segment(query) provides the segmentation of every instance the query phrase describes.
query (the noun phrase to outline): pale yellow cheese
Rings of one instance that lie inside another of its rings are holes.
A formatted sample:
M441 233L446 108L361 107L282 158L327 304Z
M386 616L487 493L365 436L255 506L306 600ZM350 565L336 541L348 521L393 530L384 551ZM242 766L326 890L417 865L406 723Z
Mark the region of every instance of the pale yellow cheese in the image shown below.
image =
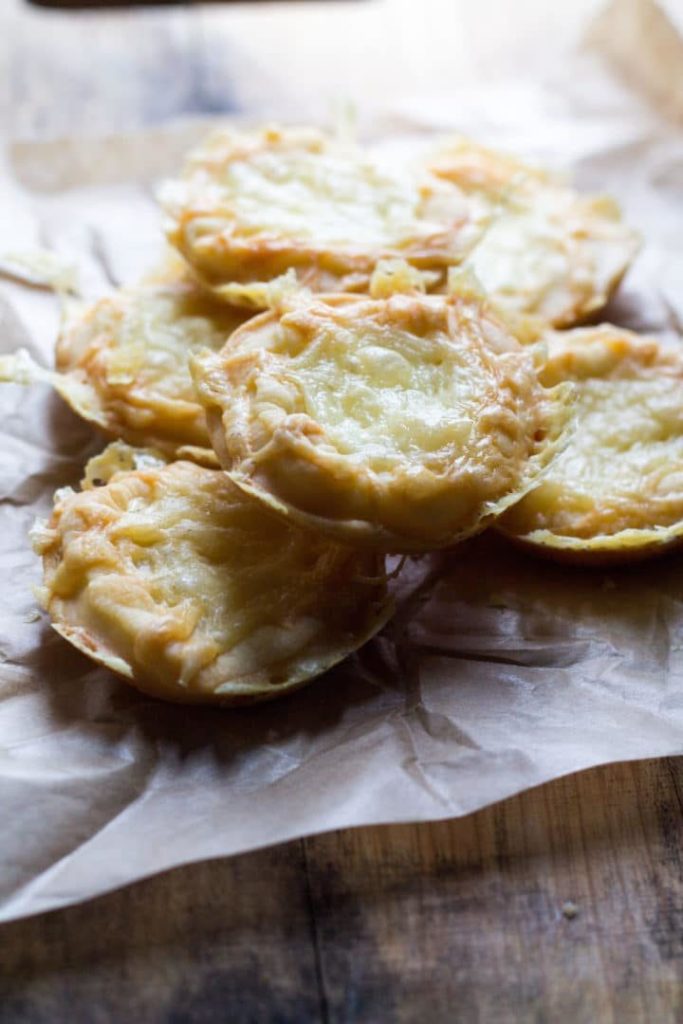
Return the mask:
M55 628L77 647L148 693L174 701L232 703L270 698L306 683L357 648L385 622L391 611L385 580L383 559L311 536L291 525L275 520L231 483L223 472L184 462L156 466L150 458L137 459L143 469L116 471L116 466L132 462L120 447L100 458L87 475L83 492L59 491L50 521L34 530L34 544L44 563L43 600Z
M422 168L379 162L359 146L341 142L312 129L268 129L247 133L219 130L189 157L183 178L166 184L160 195L167 214L167 238L206 280L214 284L264 282L294 268L302 283L319 291L365 291L378 259L401 257L424 269L443 270L461 258L477 229L472 209L459 190Z
M256 318L238 330L220 353L203 352L192 364L215 451L234 481L282 514L332 535L394 551L429 549L451 544L480 528L526 490L554 453L567 418L566 391L545 389L539 384L530 350L523 348L481 301L467 292L448 296L397 294L384 298L291 296L280 309Z
M124 438L131 443L157 446L171 453L183 447L209 448L204 413L196 399L188 365L189 355L203 348L219 349L247 315L213 297L192 280L186 270L173 264L160 275L101 299L91 306L77 308L68 316L57 343L56 362L61 375L54 378L54 384L75 411L110 434Z
M302 284L316 291L367 292L372 272L380 260L401 258L431 275L429 290L444 290L447 269L465 261L500 308L516 316L532 314L559 326L575 324L605 304L638 250L638 236L622 223L616 204L606 197L582 196L557 178L466 139L454 139L430 154L417 152L400 160L334 139L311 129L269 129L247 133L224 130L215 133L189 157L183 178L167 183L160 194L167 216L167 237L202 277L237 304L258 304L260 284L293 270Z
M579 194L560 179L466 139L456 139L428 159L429 170L460 188L471 201L478 200L486 211L486 226L466 258L466 265L473 270L485 290L503 310L516 315L535 315L557 326L571 326L605 305L638 250L638 236L622 222L617 205L608 197Z
M541 377L550 385L566 379L574 382L577 389L577 426L565 451L555 460L540 484L504 516L500 525L507 533L552 554L559 552L588 560L629 558L654 552L683 537L683 350L609 325L547 335L547 361Z

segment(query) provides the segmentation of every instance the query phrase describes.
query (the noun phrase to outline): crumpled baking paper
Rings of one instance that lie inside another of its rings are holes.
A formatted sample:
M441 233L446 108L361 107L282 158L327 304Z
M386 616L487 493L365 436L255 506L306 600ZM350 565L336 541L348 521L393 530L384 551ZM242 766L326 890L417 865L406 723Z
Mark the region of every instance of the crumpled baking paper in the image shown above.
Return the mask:
M270 705L234 711L174 707L147 699L92 664L51 631L31 592L41 573L26 536L35 516L48 513L54 488L78 481L85 458L103 444L48 388L4 386L0 391L0 565L3 576L0 605L0 922L73 903L175 865L242 851L320 831L368 823L432 820L469 812L541 782L600 763L683 752L683 556L610 572L564 568L532 560L490 532L452 552L409 566L397 616L384 633L312 686ZM586 55L561 78L543 87L516 83L394 108L384 122L405 132L460 129L571 171L583 187L613 192L647 240L646 249L608 314L622 324L677 337L683 313L681 247L683 223L683 137L638 94L627 91ZM24 346L49 366L59 314L59 301L16 264L16 257L42 246L77 266L85 295L96 295L143 272L159 254L160 237L152 181L175 166L180 153L205 127L186 125L135 137L9 147L1 170L3 224L0 263L7 272L0 283L0 350Z

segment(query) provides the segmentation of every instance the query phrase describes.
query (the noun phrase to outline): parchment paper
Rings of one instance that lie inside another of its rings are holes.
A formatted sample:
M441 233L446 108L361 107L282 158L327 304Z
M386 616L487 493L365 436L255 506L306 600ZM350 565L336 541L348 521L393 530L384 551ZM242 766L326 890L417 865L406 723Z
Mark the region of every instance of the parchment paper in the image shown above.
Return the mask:
M31 594L40 572L25 536L35 517L48 512L54 487L78 480L85 457L103 444L47 388L0 389L0 565L4 582L0 592L0 921L73 903L176 864L243 851L319 831L369 823L428 820L460 815L554 777L608 761L683 752L683 556L610 573L553 567L518 553L490 533L449 554L411 567L398 616L382 635L313 686L271 705L241 711L189 710L147 700L89 662L52 633ZM627 326L676 335L683 312L680 238L683 232L683 138L644 98L623 88L588 54L543 87L519 82L398 106L383 121L402 130L460 129L574 172L581 186L613 192L647 238L647 249L608 315ZM159 250L158 216L151 198L153 178L174 168L179 153L204 126L186 125L132 138L8 147L2 173L2 248L16 252L47 246L79 265L84 293L94 295L145 270ZM59 305L50 292L5 278L0 285L0 347L6 352L22 344L50 365Z

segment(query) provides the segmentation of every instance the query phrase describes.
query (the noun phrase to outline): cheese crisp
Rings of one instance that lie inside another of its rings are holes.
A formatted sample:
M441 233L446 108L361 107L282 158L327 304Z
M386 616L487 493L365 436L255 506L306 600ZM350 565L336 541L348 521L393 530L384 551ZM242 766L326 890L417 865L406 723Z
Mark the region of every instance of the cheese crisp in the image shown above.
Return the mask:
M185 446L209 447L204 414L196 399L188 365L189 355L203 348L220 349L235 328L244 321L245 315L206 294L183 270L172 266L164 275L120 291L78 311L67 319L57 343L56 364L62 376L53 383L75 411L111 435L121 437L134 444L152 445L170 452Z
M208 283L231 285L222 291L237 303L252 304L247 284L268 281L294 268L301 282L317 291L367 291L370 276L380 258L402 257L423 270L434 269L436 279L462 257L471 240L472 210L459 189L426 170L381 163L355 145L342 143L311 129L269 129L252 133L218 131L190 156L183 179L167 184L160 195L168 216L167 231L169 240Z
M318 539L272 517L230 483L225 474L186 461L115 473L100 487L104 458L88 477L83 492L58 491L51 520L34 532L34 544L44 563L43 601L57 631L74 645L148 694L180 702L242 703L274 697L304 684L355 650L384 624L390 613L381 558Z
M622 223L616 204L607 197L583 197L553 176L466 140L455 140L432 156L403 160L389 159L334 140L312 129L272 129L251 133L216 131L189 159L183 180L168 183L162 192L169 239L207 283L219 287L226 298L236 304L260 305L258 285L293 269L302 283L316 291L367 292L371 273L382 258L402 258L431 276L430 289L443 289L447 268L466 261L495 302L512 314L535 315L557 326L573 325L605 305L638 249L637 236Z
M215 451L234 482L282 514L330 535L395 551L426 550L450 545L477 530L523 493L555 451L566 416L566 389L547 390L539 384L530 351L521 347L481 301L465 289L458 295L394 294L384 298L341 296L293 296L278 310L257 317L237 330L220 354L205 352L192 363ZM389 275L383 273L372 282L375 295L384 293Z
M430 171L454 184L471 200L479 199L488 209L488 226L468 256L466 263L498 306L512 314L536 315L558 327L576 324L606 304L638 250L638 236L622 223L617 205L609 197L583 196L547 173L460 138L428 160Z
M558 456L539 485L501 519L503 531L546 553L579 561L626 560L656 552L683 537L683 350L607 325L550 334L547 340L548 358L541 377L548 386L564 379L577 383L577 427L566 450Z

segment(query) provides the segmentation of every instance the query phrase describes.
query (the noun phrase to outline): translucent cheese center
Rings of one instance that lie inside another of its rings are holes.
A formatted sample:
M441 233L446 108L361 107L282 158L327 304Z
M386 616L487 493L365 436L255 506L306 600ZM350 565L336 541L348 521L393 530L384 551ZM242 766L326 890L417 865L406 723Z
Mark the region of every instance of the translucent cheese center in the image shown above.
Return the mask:
M538 196L538 206L531 209L501 209L467 261L485 289L520 310L531 309L553 288L568 289L568 276L582 268L569 268L566 244L569 226L558 221L558 210L542 194Z
M311 602L311 595L301 580L318 576L331 550L267 519L259 531L258 527L263 515L226 487L217 473L209 484L200 485L196 477L178 478L150 499L135 498L118 520L111 535L129 574L143 581L157 606L191 611L190 621L201 621L201 634L215 643L218 651L230 650L256 630L270 624L292 623L301 607L302 599ZM263 661L267 661L267 650L263 649Z
M683 410L680 399L680 382L672 379L586 381L581 385L576 430L568 448L552 465L542 483L512 512L519 530L548 529L560 535L583 537L610 535L629 528L649 528L672 525L683 517Z
M391 173L371 163L338 154L313 154L306 152L264 152L252 156L249 160L228 162L221 172L220 189L235 214L242 234L270 233L295 239L312 240L318 247L327 246L382 247L418 237L426 237L442 230L443 226L423 220L419 212L420 197L416 180L408 174Z
M437 336L426 338L368 323L360 330L354 328L323 330L292 362L292 376L300 385L304 411L325 430L325 442L341 453L369 465L378 471L409 460L423 465L425 453L446 458L455 450L464 450L470 441L475 414L481 405L487 385L481 365L470 348Z
M114 344L107 352L106 361L107 382L112 385L145 387L171 400L196 401L188 366L189 355L205 347L216 350L222 346L231 332L244 318L230 312L216 309L213 315L201 315L196 309L199 303L144 292L125 308L120 322L114 325L111 333Z

